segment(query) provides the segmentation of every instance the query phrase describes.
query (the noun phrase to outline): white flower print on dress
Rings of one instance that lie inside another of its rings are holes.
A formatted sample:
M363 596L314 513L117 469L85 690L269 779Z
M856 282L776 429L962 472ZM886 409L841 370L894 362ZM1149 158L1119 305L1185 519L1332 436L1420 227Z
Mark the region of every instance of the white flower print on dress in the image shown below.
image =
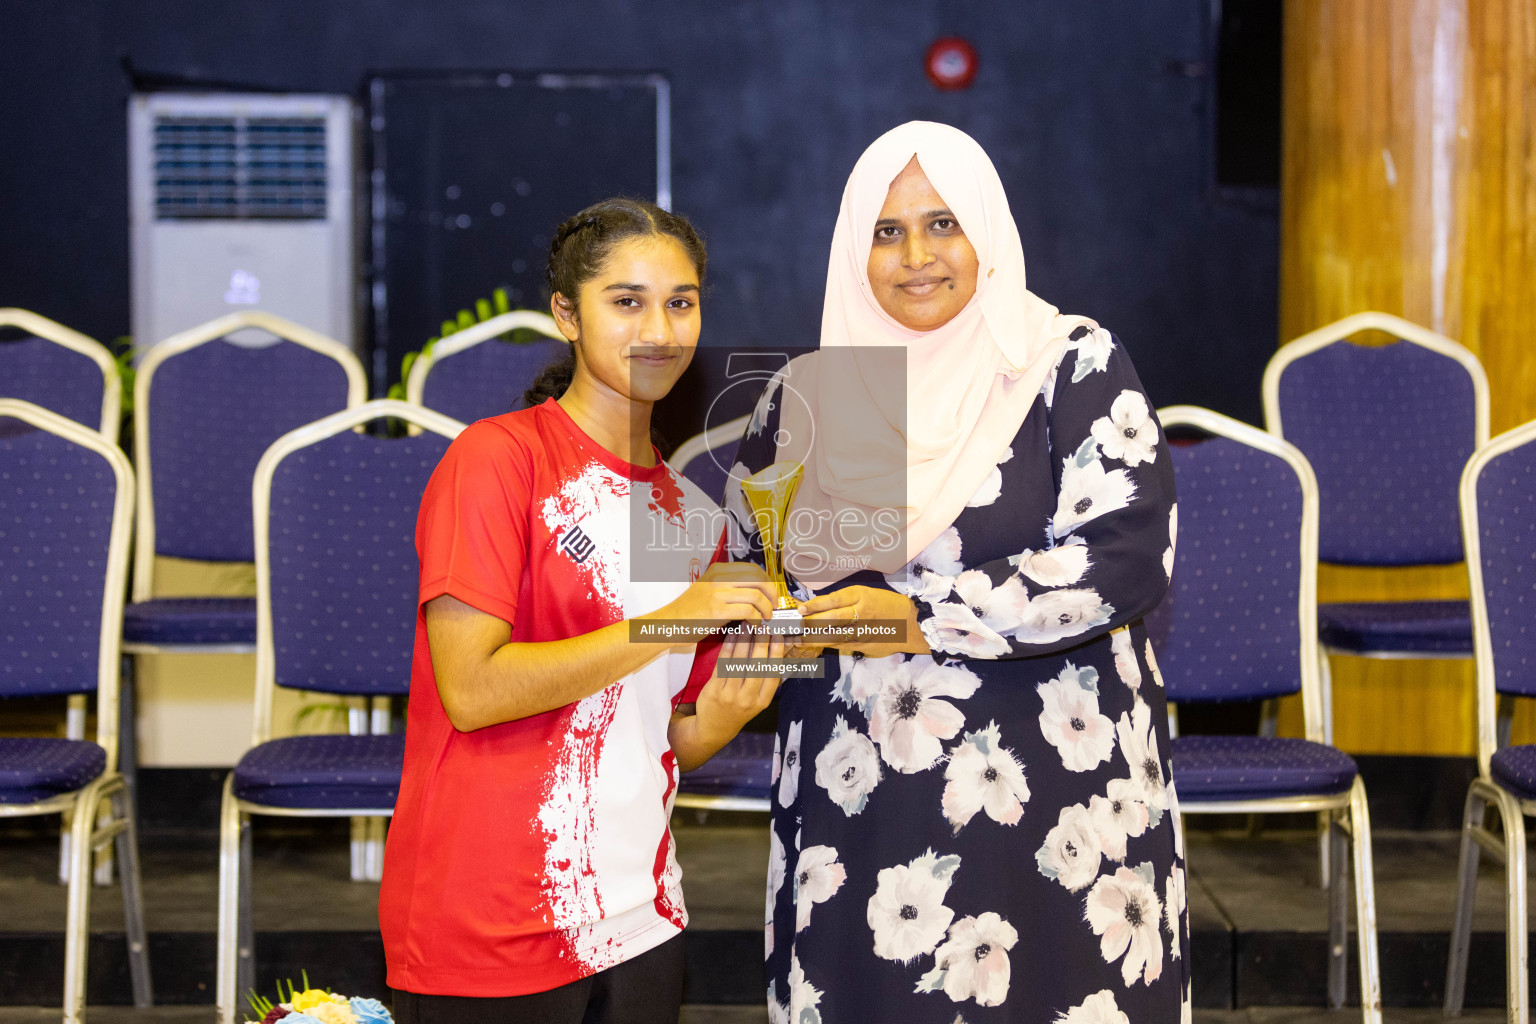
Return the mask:
M913 569L921 567L945 576L954 577L964 569L961 561L962 543L958 530L952 525L943 532L909 563L909 568Z
M790 1007L788 1002L780 1002L777 997L775 980L770 979L767 990L767 1003L769 1024L789 1024L790 1018Z
M1159 756L1156 734L1152 725L1150 709L1145 702L1137 700L1131 713L1122 713L1116 728L1121 751L1130 769L1130 781L1139 792L1138 796L1154 813L1153 819L1154 826L1167 806L1166 785Z
M1164 911L1165 923L1170 934L1170 951L1172 959L1179 959L1181 955L1181 938L1180 919L1187 905L1186 882L1184 868L1175 865L1169 875L1164 887Z
M827 791L829 797L848 817L862 812L870 794L881 779L880 757L874 744L866 735L851 728L842 716L837 716L830 741L815 757L815 783Z
M818 1008L823 992L817 989L808 982L798 958L797 952L792 950L790 971L788 979L790 991L789 1008L789 1018L792 1024L821 1024L821 1016Z
M1051 522L1053 536L1059 540L1097 517L1127 507L1138 492L1136 486L1127 469L1105 470L1100 460L1091 458L1085 465L1078 465L1074 456L1069 456L1065 461L1056 511Z
M1100 877L1086 897L1084 917L1096 935L1101 936L1101 955L1107 964L1123 956L1121 971L1124 984L1130 987L1139 976L1147 986L1160 977L1163 964L1163 950L1161 934L1162 908L1150 879L1152 870L1151 864L1142 864L1135 870L1121 866L1113 874Z
M827 845L807 846L799 855L794 875L793 898L796 909L796 933L803 930L810 924L813 905L827 901L839 890L846 880L846 868L839 862L836 849Z
M877 889L867 904L867 921L873 933L875 954L883 958L906 963L921 955L931 953L944 938L955 912L942 904L961 860L955 855L939 857L930 849L909 863L882 869L877 876Z
M1150 823L1149 811L1140 798L1140 789L1128 780L1113 780L1108 784L1106 797L1092 796L1089 805L1089 811L1099 835L1105 858L1122 863L1126 856L1128 839L1142 836Z
M1083 1003L1059 1015L1056 1019L1056 1024L1131 1024L1128 1015L1119 1008L1112 991L1106 989L1087 997Z
M851 702L862 710L867 718L872 712L873 700L880 692L885 676L894 671L906 661L905 655L897 654L881 658L871 658L855 655L845 655L840 658L846 658L845 677L848 683L848 695Z
M1182 822L1176 790L1176 781L1170 780L1166 788L1170 818L1174 832L1175 853L1178 860L1183 860L1185 856Z
M770 786L776 786L781 773L781 744L779 734L775 734L772 760Z
M1158 431L1145 398L1141 393L1126 389L1113 402L1108 416L1095 420L1091 427L1091 432L1104 456L1124 462L1128 466L1155 462Z
M760 397L750 417L744 436L749 437L755 436L761 432L766 424L769 412L773 410L782 388L783 381L781 377L776 376L765 389L764 393ZM745 479L745 475L735 479Z
M1013 456L1013 449L1009 446L1001 458L967 503L967 507L983 507L993 504L1000 495L1002 482L1001 466L1011 460Z
M785 877L787 862L785 850L776 830L770 829L770 853L768 877L768 900L770 907L776 899Z
M1019 555L1010 557L1009 562L1017 566L1020 574L1041 586L1050 588L1067 586L1079 582L1086 573L1090 563L1089 551L1083 539L1074 535L1067 538L1062 546L1041 550L1026 549Z
M1156 661L1150 639L1144 645L1144 655L1154 683L1159 687L1164 687L1164 682Z
M987 912L978 916L963 918L952 925L947 939L934 953L936 966L921 978L914 991L921 993L943 991L954 1003L972 999L980 1006L998 1006L1006 1000L1011 978L1011 965L1007 953L1017 942L1018 932L996 912Z
M791 723L787 731L787 739L784 748L778 791L779 806L789 808L797 798L800 773L800 751L803 722L797 721Z
M1067 347L1077 349L1077 359L1072 379L1073 383L1079 382L1091 372L1105 370L1115 346L1109 331L1099 327L1088 328L1085 326L1072 333L1081 335L1071 340Z
M1000 634L1019 627L1030 601L1028 593L1018 575L1011 575L1002 583L994 587L990 576L982 570L967 570L955 578L953 593L990 629Z
M918 567L913 565L885 577L887 584L895 591L911 598L928 603L935 603L949 597L956 578Z
M1048 832L1044 843L1036 855L1038 869L1043 876L1057 881L1070 892L1077 892L1089 885L1097 876L1102 856L1100 841L1089 812L1083 805L1079 804L1061 809L1057 825Z
M1016 825L1023 815L1023 803L1029 801L1030 793L1023 769L1012 752L1001 747L999 727L991 721L985 730L966 734L962 743L953 749L945 771L946 785L942 798L942 811L957 834L978 811L984 810L992 820L1005 825Z
M1051 643L1077 635L1108 622L1114 613L1113 606L1103 603L1097 591L1090 589L1062 589L1048 591L1031 600L1025 609L1019 626L1010 633L1018 641L1028 643Z
M1142 674L1136 658L1129 627L1121 627L1110 634L1111 644L1117 673L1122 681L1135 693L1139 691L1142 680Z
M1114 723L1099 711L1097 684L1098 672L1091 665L1080 669L1069 662L1057 677L1037 686L1037 693L1044 704L1039 719L1042 734L1060 753L1064 767L1073 772L1089 771L1109 760L1113 752L1115 740Z
M942 697L961 699L970 697L980 684L979 678L969 669L956 665L938 665L929 656L918 656L891 668L882 674L880 691L875 697L870 722L870 736L878 745L885 762L899 772L908 773L925 770L935 764L943 754L941 740L953 739L964 725L964 713Z
M1167 577L1170 581L1174 562L1177 536L1177 503L1170 506L1169 517L1169 544L1163 555L1163 566Z
M770 826L770 852L768 876L765 921L765 960L771 957L774 949L774 937L773 920L778 891L782 886L786 871L786 859L784 847L775 829Z
M921 627L931 649L973 658L995 658L1012 650L1009 642L988 626L967 606L945 601L931 605L932 615L922 620Z

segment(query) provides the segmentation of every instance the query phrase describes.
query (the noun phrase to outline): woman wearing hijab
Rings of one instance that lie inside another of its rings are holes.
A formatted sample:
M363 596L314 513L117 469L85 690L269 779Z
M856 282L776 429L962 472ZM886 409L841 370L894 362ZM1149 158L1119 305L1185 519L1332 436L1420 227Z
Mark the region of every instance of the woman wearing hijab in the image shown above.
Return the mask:
M825 679L790 679L782 690L766 923L770 1018L800 1024L890 1021L1142 1024L1188 1020L1188 937L1177 804L1169 772L1166 700L1141 617L1162 598L1172 560L1175 487L1159 426L1123 346L1091 319L1066 315L1026 290L1022 244L995 168L975 140L949 126L914 121L883 135L861 156L848 182L834 231L819 352L792 362L765 392L738 453L737 479L788 462L803 472L784 530L783 559L802 596L806 624L891 622L902 628L882 644L854 638L825 653ZM762 540L739 492L728 502L750 542L737 556L760 552Z

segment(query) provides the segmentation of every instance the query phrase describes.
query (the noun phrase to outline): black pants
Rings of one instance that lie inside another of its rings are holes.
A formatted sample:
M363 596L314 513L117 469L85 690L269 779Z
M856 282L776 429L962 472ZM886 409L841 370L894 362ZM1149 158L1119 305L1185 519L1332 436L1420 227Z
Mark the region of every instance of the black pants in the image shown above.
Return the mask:
M683 976L683 936L679 934L656 948L609 969L549 991L513 997L468 997L419 994L394 990L393 1016L397 1024L676 1024L680 1012Z

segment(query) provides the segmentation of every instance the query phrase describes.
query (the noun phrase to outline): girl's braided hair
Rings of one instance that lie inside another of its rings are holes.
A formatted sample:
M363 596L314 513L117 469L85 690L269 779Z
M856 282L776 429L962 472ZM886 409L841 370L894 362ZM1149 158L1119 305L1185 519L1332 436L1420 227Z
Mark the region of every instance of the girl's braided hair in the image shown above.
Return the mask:
M704 243L687 219L644 200L618 196L595 203L560 224L552 238L546 270L546 282L552 295L559 294L575 309L582 285L600 274L616 246L627 238L647 236L670 236L684 248L702 284L708 260ZM549 397L560 398L571 383L575 367L574 348L560 360L546 367L522 396L525 408L541 404Z

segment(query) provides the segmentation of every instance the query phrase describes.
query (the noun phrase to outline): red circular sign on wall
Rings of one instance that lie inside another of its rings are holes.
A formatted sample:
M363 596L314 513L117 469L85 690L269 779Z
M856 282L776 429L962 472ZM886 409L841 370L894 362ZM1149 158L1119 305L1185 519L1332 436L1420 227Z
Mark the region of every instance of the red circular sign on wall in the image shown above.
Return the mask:
M943 37L933 42L927 52L925 63L927 76L934 86L944 90L960 90L969 87L974 80L978 65L978 56L976 50L967 40L959 37Z

